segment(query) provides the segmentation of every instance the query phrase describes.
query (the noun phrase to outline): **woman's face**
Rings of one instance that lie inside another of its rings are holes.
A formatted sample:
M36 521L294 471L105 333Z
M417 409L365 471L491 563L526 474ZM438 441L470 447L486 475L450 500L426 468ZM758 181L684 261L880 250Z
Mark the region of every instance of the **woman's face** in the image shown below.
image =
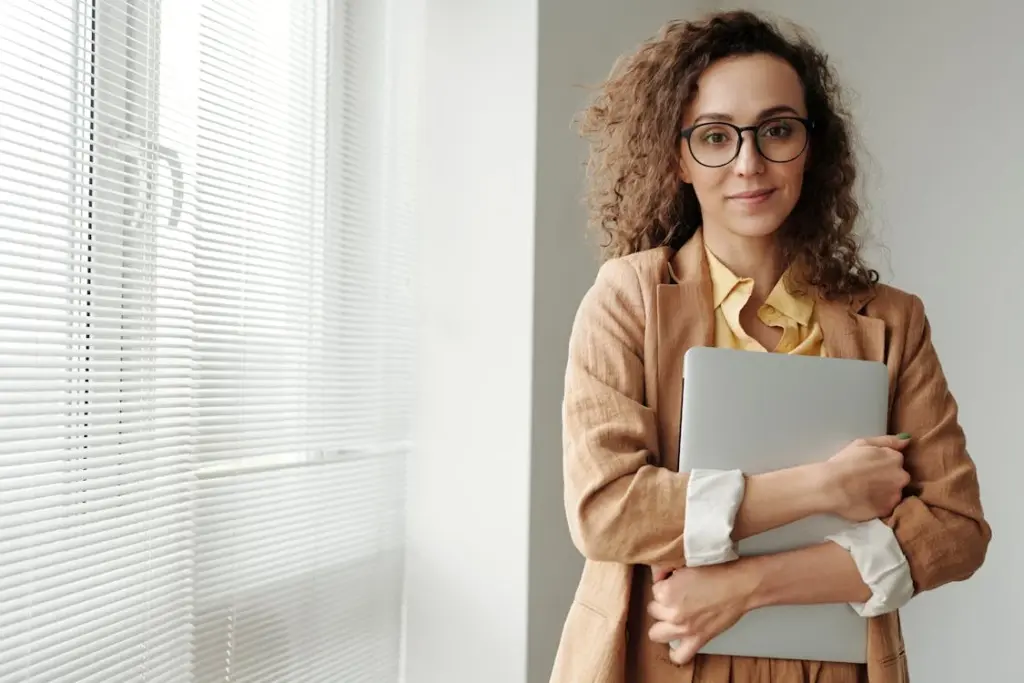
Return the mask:
M739 236L762 237L773 234L791 213L799 198L809 150L809 131L791 117L806 118L807 114L802 84L794 69L783 60L772 55L760 54L725 58L711 65L699 78L696 96L684 114L683 129L699 125L690 135L690 141L682 140L680 175L684 182L692 185L700 203L705 231L724 230ZM755 131L743 132L738 156L729 161L736 149L736 130L726 127L699 124L730 123L740 127L761 125L757 133L762 150L779 163L767 159L759 153L754 142Z

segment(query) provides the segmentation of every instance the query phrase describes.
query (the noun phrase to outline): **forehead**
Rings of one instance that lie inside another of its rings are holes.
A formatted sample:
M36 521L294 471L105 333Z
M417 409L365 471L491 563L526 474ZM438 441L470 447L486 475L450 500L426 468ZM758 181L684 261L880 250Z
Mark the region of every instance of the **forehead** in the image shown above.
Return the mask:
M781 106L791 107L801 114L806 114L805 99L802 85L796 71L784 60L773 55L757 54L730 57L717 61L706 69L698 80L696 96L686 109L684 117L687 123L708 112L726 114L739 123L755 122L759 113L768 109Z

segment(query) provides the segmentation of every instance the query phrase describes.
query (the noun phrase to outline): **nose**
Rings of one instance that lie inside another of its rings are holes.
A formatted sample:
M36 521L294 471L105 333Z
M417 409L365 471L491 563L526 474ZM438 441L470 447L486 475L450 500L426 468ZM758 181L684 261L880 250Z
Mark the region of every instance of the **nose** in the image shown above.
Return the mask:
M764 160L758 151L756 145L755 131L743 131L739 153L735 161L735 171L739 174L744 176L751 175L756 175L760 173L764 170Z

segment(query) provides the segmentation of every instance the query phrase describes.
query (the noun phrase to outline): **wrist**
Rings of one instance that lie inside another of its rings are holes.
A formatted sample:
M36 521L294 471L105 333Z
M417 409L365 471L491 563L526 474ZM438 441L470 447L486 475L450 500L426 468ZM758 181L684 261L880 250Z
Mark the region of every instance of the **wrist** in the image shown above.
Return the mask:
M823 462L810 464L803 467L803 472L807 488L810 494L814 514L834 513L838 508L839 500L831 465L827 460Z
M746 611L753 610L771 605L769 573L769 562L771 555L751 556L741 558L733 564L739 576L740 591Z
M787 561L792 559L793 551L781 553L745 557L746 565L743 569L745 576L743 583L745 600L748 610L784 604L789 582L793 580L792 567L787 567Z

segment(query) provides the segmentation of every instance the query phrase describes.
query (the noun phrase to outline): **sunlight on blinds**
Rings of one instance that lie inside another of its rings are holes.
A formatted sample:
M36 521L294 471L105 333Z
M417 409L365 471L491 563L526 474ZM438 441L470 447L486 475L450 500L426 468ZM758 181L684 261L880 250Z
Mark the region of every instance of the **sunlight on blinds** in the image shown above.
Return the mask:
M410 448L413 386L413 189L419 13L413 0L0 0L0 520L0 681L180 681L397 681L403 561L404 469Z
M202 477L198 506L195 591L197 680L392 680L397 674L402 555L403 462L408 453L412 326L409 281L412 241L408 185L400 175L410 151L393 146L393 116L411 117L414 103L395 90L394 56L389 59L389 5L374 1L265 3L255 0L193 0L163 5L162 38L176 49L162 51L160 101L161 145L174 153L182 172L181 228L190 248L158 250L158 273L179 271L178 253L194 268L196 456Z

